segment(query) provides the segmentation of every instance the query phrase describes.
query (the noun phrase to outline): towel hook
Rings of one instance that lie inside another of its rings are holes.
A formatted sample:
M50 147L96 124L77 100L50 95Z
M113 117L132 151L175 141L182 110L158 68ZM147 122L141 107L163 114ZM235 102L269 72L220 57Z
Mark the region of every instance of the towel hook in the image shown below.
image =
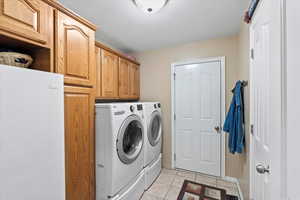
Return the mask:
M242 80L244 81L240 81L242 82L242 87L244 87L248 86L248 81ZM236 88L234 88L230 91L232 91L233 94L235 89Z

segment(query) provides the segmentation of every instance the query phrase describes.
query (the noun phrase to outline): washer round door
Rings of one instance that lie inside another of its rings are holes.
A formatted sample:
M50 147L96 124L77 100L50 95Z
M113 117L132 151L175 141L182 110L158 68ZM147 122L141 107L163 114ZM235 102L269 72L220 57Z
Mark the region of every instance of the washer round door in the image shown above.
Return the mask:
M151 115L150 121L148 127L148 132L147 134L149 143L153 146L157 145L159 142L161 138L162 130L162 122L161 115L158 111L154 111Z
M128 117L127 117L125 121L123 123L120 129L118 134L117 145L117 152L120 160L125 164L130 164L134 162L137 159L141 152L143 147L143 135L144 135L143 131L143 127L142 120L136 115L132 115Z

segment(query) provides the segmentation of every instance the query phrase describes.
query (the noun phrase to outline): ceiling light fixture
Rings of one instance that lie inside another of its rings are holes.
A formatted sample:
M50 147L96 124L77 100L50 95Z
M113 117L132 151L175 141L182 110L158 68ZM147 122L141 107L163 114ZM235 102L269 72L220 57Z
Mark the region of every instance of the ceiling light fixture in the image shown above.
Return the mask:
M167 4L168 0L133 0L136 6L145 12L149 14L155 13L162 9L166 4Z

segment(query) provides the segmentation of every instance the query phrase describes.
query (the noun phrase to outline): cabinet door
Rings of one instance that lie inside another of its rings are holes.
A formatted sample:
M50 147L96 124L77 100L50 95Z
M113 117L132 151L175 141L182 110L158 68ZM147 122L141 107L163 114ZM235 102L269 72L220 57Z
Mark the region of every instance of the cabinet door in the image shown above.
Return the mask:
M130 97L133 99L139 99L140 82L140 75L139 66L135 64L131 64L130 67L129 73L130 89Z
M135 90L134 94L138 100L140 97L140 66L138 65L134 65L136 66L135 75L135 88L134 92Z
M130 64L127 60L120 58L119 61L119 97L122 99L129 99L130 97L130 81L129 83L130 75Z
M47 4L40 0L0 0L0 30L12 35L27 39L44 45L49 45L50 42L53 36L52 34L53 18L53 9Z
M105 50L101 50L101 97L106 98L118 98L119 94L118 87L119 73L119 63L118 56Z
M56 70L57 72L65 75L65 83L68 84L83 86L93 86L95 78L94 76L95 70L95 62L94 58L95 54L95 35L94 31L79 22L68 16L56 10L56 35L55 39L56 45Z
M94 97L92 88L84 88L68 86L65 86L65 96L64 94L65 102L65 142L66 182L66 200L93 200L95 194L94 187L95 189L94 158Z

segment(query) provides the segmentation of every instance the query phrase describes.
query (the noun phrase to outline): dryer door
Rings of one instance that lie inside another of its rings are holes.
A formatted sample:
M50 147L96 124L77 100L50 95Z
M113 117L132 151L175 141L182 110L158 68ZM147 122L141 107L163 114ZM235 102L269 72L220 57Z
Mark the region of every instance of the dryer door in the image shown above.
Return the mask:
M131 115L124 121L120 129L118 134L117 145L117 152L120 160L125 164L130 164L134 162L137 159L141 152L143 147L143 134L144 136L143 129L144 131L142 120L136 115Z
M149 143L153 146L157 145L161 138L162 130L162 122L161 115L158 111L154 111L151 115L150 120L148 127L148 131L147 135L148 137Z

